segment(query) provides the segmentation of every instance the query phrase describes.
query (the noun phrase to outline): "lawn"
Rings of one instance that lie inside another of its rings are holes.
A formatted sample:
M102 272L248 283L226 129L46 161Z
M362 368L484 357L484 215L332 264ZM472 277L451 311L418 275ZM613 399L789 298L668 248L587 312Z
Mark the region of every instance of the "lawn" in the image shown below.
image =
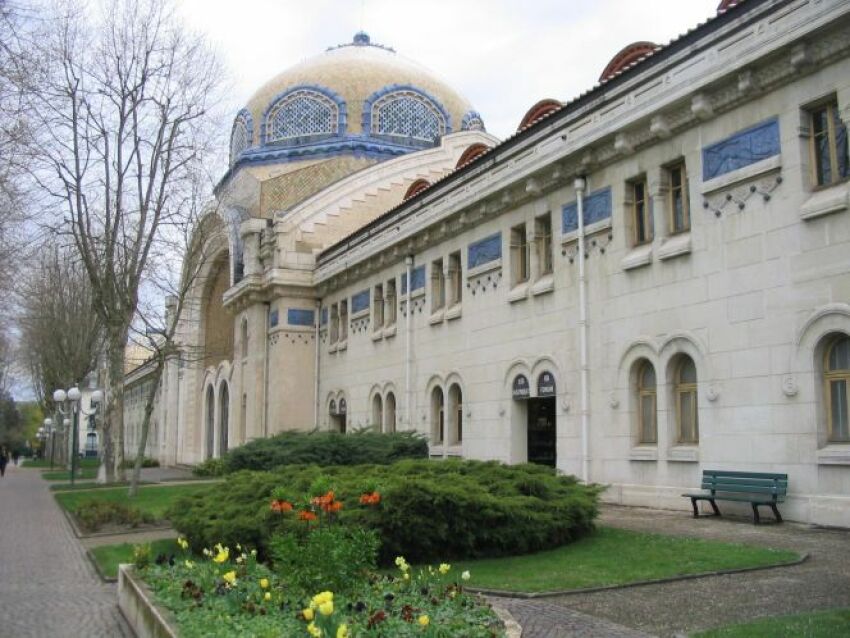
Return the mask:
M692 634L696 638L831 638L850 635L850 609L837 609L827 611L803 613L799 614L762 619L747 623L734 625Z
M69 471L63 470L58 471L50 471L42 472L41 476L46 480L51 481L70 481L71 475ZM83 468L77 470L76 479L93 479L97 478L98 469L96 468Z
M165 486L157 485L140 487L138 495L134 499L129 499L127 487L107 488L63 492L55 494L55 498L62 508L72 512L82 503L95 500L125 502L153 515L158 520L164 518L166 510L180 497L209 489L211 484L194 484L192 485L171 485Z
M506 558L455 562L452 567L459 571L470 570L473 578L468 585L488 589L531 592L575 589L624 584L634 582L731 569L766 566L795 560L799 555L790 551L747 545L643 533L602 526L592 535L554 550Z
M51 463L49 459L25 459L21 462L24 467L42 469L50 469ZM96 458L86 458L78 460L78 467L83 468L97 468L100 464L100 460ZM62 464L57 461L54 461L53 466L56 470L62 470Z
M108 545L92 548L91 553L104 575L109 578L116 578L119 563L133 563L133 543L123 543L125 544ZM168 555L178 553L178 547L174 538L151 541L152 555L155 559L160 554Z

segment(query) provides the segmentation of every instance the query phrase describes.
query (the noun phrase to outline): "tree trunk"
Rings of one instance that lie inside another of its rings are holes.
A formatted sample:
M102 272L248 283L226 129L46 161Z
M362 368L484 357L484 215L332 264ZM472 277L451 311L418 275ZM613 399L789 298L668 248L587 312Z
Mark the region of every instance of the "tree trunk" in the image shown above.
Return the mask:
M103 440L104 464L106 468L107 482L112 482L116 480L125 480L125 472L123 468L124 456L124 431L123 423L124 373L125 353L127 338L127 330L109 330L106 345L108 363L106 385L106 407L103 422ZM117 453L114 448L114 433L118 433L118 446Z
M151 378L151 386L146 399L140 437L137 449L129 490L129 497L135 497L138 492L138 485L140 481L140 477L149 430L150 423L156 396L162 374L163 366L163 359L159 357Z

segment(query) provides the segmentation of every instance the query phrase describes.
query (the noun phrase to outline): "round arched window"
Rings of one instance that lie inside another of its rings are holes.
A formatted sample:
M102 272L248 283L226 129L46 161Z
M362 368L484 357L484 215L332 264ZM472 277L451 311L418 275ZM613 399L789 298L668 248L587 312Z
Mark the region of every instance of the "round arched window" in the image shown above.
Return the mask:
M850 386L850 337L842 336L835 339L830 345L826 353L824 380L825 384L828 431L828 437L830 442L850 442L850 398L848 398L848 386Z

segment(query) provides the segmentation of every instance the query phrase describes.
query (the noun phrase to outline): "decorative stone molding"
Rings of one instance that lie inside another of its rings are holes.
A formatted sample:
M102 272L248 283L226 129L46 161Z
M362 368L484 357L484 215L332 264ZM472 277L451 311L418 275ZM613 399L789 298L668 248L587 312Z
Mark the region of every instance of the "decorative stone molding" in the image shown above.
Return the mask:
M662 115L654 116L650 123L650 133L660 139L668 139L672 134L670 124L668 118Z
M613 392L609 394L608 401L609 407L612 409L617 409L620 404L619 398L616 393Z
M707 387L706 392L706 398L711 402L716 402L720 395L720 387L716 383L712 383Z
M798 385L796 379L793 375L785 375L782 380L782 390L785 396L791 398L797 395L799 390Z
M773 192L784 182L781 174L776 176L759 180L753 183L742 185L714 195L710 198L706 197L703 201L703 208L713 213L718 218L722 216L724 212L737 210L742 211L746 208L749 201L754 197L760 197L765 204L769 202Z
M704 93L699 93L694 95L691 101L691 113L699 120L707 120L714 116L714 110L712 106L710 97Z

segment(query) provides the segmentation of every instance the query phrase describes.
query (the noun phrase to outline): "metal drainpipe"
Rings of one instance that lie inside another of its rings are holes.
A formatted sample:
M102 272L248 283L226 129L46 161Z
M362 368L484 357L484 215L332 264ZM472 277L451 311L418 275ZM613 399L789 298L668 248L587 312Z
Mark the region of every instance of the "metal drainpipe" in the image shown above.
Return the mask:
M406 394L406 408L408 424L408 430L414 429L412 410L411 368L412 364L412 309L411 305L413 257L409 254L405 259L405 265L407 266L406 279L406 342L405 347L406 369L405 374L406 382L405 386Z
M579 288L579 317L581 416L582 454L582 479L585 483L589 483L589 466L590 462L589 441L589 400L588 377L587 304L585 262L585 232L583 216L583 198L586 185L584 178L579 177L573 182L577 197L578 244Z
M264 390L263 405L264 403L263 418L263 436L267 439L269 429L268 424L269 416L269 376L270 330L270 324L271 302L265 302L266 309L264 330L265 336L264 379L263 384Z
M315 338L315 358L314 391L314 429L319 430L319 397L320 375L320 330L322 305L321 300L317 300L316 305Z

